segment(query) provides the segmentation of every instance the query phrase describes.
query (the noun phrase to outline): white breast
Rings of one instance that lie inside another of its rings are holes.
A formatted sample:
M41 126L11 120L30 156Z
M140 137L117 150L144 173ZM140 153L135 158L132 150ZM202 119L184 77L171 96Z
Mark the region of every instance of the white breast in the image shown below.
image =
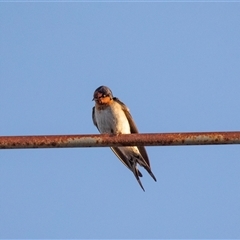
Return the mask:
M113 102L110 106L103 110L97 110L95 107L95 116L99 130L102 133L112 133L116 134L120 133L122 134L126 134L130 133L130 128L129 123L124 112L123 111L121 107L121 105L116 102Z

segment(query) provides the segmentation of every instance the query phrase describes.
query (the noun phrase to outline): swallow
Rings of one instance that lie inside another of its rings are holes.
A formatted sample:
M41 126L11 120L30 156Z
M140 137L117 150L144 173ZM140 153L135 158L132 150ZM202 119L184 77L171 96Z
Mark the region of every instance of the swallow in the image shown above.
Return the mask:
M108 87L104 86L100 86L94 91L93 98L95 105L92 109L92 119L94 124L97 128L101 134L115 134L113 135L125 134L138 133L138 130L134 121L127 106L116 97L113 97L112 91ZM138 169L138 164L145 169L155 181L157 181L154 175L151 170L150 163L146 150L144 146L125 146L123 147L111 147L111 149L114 153L128 169L132 171L139 184L141 188L145 191L145 190L139 178L142 177L142 173Z

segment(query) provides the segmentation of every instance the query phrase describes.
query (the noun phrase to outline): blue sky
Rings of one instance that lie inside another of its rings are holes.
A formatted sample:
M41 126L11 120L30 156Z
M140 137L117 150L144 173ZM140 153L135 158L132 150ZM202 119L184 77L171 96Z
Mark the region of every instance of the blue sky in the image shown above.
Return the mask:
M96 134L97 130L91 121L92 95L97 86L105 85L129 107L140 132L239 131L240 115L239 107L240 97L240 3L189 3L185 2L133 3L79 3L2 3L0 5L0 90L1 102L0 135ZM0 238L240 238L240 148L236 145L230 146L203 146L151 147L147 148L157 183L143 170L142 182L147 192L142 191L131 172L116 158L109 148L48 149L0 150Z

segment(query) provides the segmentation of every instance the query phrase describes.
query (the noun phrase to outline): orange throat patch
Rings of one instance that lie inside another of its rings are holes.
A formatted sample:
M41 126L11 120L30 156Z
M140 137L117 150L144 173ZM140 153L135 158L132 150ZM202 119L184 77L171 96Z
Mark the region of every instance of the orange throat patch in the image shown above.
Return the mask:
M107 108L113 101L110 97L107 97L103 98L98 99L100 100L95 101L95 107L99 110L103 110Z

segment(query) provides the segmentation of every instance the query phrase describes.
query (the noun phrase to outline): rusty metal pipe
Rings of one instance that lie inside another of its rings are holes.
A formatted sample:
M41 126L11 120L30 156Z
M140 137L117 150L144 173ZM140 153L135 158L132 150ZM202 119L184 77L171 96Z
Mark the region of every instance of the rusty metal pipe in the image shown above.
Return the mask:
M200 145L223 144L240 144L240 130L235 132L203 132L181 133L156 133L136 134L112 135L104 134L90 135L92 134L84 135L62 135L30 136L4 136L0 137L0 149L13 149L36 148L59 148L82 147L101 147L124 146L132 146L136 145L141 146L167 146L190 145Z

